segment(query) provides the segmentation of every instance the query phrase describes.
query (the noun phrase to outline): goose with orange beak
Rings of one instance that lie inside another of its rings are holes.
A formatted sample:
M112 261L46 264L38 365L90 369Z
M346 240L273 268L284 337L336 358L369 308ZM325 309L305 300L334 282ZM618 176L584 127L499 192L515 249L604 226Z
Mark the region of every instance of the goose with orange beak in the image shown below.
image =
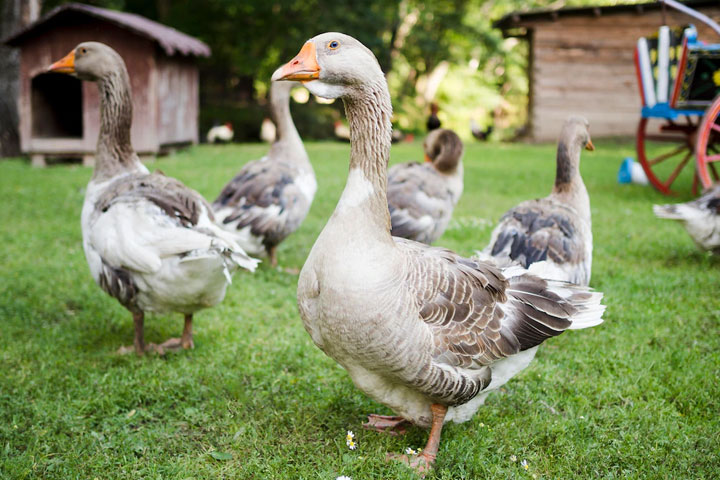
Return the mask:
M142 355L147 351L162 353L168 350L193 348L192 320L195 312L218 303L223 299L232 274L237 268L255 269L258 260L249 258L231 236L215 224L211 208L202 196L177 180L157 172L151 174L138 158L131 141L132 105L129 76L123 60L117 52L105 44L84 41L63 58L49 66L48 71L75 75L79 78L97 83L100 94L100 127L93 174L87 186L81 217L83 245L90 271L97 284L108 294L116 299L132 314L135 330L133 347L121 347L120 352ZM170 339L159 345L145 343L144 330L145 312L168 312L183 313L185 322L182 337Z
M297 297L303 324L317 346L346 369L356 386L377 401L392 409L398 416L370 415L366 428L400 433L407 421L431 429L426 446L418 457L394 456L424 474L437 457L443 423L448 421L463 422L470 419L489 393L497 389L530 363L540 343L569 329L587 328L602 323L601 294L571 284L547 281L518 267L499 269L492 263L467 259L447 250L391 236L387 194L387 169L391 139L392 106L384 75L373 53L353 37L333 32L315 36L304 45L299 55L274 73L273 80L298 79L316 96L343 99L351 131L350 169L347 182L336 208L315 243L300 274Z
M557 148L555 184L549 196L520 203L506 212L493 232L488 246L480 255L489 255L501 263L516 262L529 269L535 262L545 262L546 273L555 279L589 286L591 274L593 242L591 224L590 200L580 172L580 160L582 149L594 150L589 131L589 122L583 117L571 116L564 122Z

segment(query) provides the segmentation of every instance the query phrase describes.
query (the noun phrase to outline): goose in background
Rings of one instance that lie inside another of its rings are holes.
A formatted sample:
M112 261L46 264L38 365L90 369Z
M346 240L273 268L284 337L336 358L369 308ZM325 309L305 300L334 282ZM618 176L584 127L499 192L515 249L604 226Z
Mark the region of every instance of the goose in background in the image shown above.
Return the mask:
M346 369L356 386L377 401L393 409L400 417L370 416L368 428L393 428L405 420L432 429L426 446L417 458L397 457L422 473L429 469L437 454L443 423L452 420L458 422L469 420L490 391L494 391L527 366L541 342L566 330L593 326L602 322L601 294L580 286L545 280L515 265L502 271L492 263L467 259L450 251L391 236L387 196L387 170L391 141L391 101L385 77L373 53L354 38L340 33L324 33L307 41L296 57L273 73L273 80L300 80L316 96L343 99L351 131L350 167L346 186L334 212L315 243L301 271L298 286L298 306L305 327L316 345Z
M395 165L389 169L387 195L392 227L391 232L393 236L397 236L427 244L431 244L441 236L447 227L455 207L463 191L463 166L462 162L463 144L459 137L450 129L436 129L429 133L423 143L426 163L411 162Z
M227 143L233 140L234 134L232 123L228 122L222 125L217 125L213 127L208 131L207 136L207 142L211 144L218 143Z
M516 262L528 269L535 262L546 261L554 271L551 278L588 286L591 277L592 241L590 200L579 170L580 154L583 148L593 150L587 119L580 117L570 117L563 125L557 149L555 184L549 196L523 202L507 211L492 233L490 243L480 255L494 257L499 263Z
M720 183L706 190L699 198L689 202L677 204L654 205L653 210L657 218L675 220L681 222L688 233L699 248L710 251L714 254L720 255Z
M268 255L272 267L277 266L276 248L285 238L296 230L305 218L311 206L317 187L314 171L291 116L289 102L291 89L297 84L286 82L272 82L270 95L271 113L277 128L277 137L266 156L246 164L224 188L213 203L213 207L220 223L227 231L233 233L239 244L252 255Z
M268 143L273 143L276 139L277 134L275 125L270 118L265 117L262 122L260 132L260 138L263 142Z
M83 42L66 56L49 67L49 71L74 75L83 80L96 82L100 93L100 127L94 171L86 190L81 219L84 250L93 278L104 291L116 299L132 313L135 326L134 348L122 347L121 352L135 351L139 355L150 349L163 353L166 349L189 348L193 346L192 321L195 311L218 304L223 298L232 273L238 268L255 269L257 260L248 257L232 237L214 223L212 209L202 196L179 181L157 172L151 174L139 160L131 144L132 103L129 77L123 60L112 48L98 42ZM185 318L185 327L181 338L171 339L159 345L146 345L144 339L144 312L181 312Z
M475 119L471 119L470 123L470 127L473 137L480 141L487 141L490 135L493 131L493 126L491 125L487 126L485 130L481 130Z

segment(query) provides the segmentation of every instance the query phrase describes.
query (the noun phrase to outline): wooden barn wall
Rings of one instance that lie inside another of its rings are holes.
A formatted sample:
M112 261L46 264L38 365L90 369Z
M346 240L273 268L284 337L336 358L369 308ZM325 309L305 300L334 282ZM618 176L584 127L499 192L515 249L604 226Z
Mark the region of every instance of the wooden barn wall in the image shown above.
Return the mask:
M157 121L158 138L161 145L166 145L198 142L199 92L199 79L197 67L191 60L181 57L167 57L159 55L158 59L157 82L157 109L159 113Z
M605 14L598 16L561 17L557 20L522 24L532 31L532 53L530 107L532 139L538 141L553 141L557 139L562 122L571 114L581 114L589 119L592 137L633 136L639 119L641 104L633 60L634 48L639 37L654 34L661 24L661 12ZM668 25L696 24L700 38L713 43L720 42L717 34L698 22L668 10ZM701 10L716 21L720 20L720 7Z
M31 80L35 76L45 71L50 64L64 56L79 43L85 41L97 41L107 44L117 51L124 59L130 76L133 99L133 124L131 134L133 146L140 153L158 152L158 144L156 128L155 94L156 70L154 53L156 48L152 42L106 22L86 21L73 25L59 26L27 41L21 48L21 91L18 99L20 118L21 150L27 153L90 153L95 151L99 127L99 98L97 85L91 82L83 82L83 139L32 138Z

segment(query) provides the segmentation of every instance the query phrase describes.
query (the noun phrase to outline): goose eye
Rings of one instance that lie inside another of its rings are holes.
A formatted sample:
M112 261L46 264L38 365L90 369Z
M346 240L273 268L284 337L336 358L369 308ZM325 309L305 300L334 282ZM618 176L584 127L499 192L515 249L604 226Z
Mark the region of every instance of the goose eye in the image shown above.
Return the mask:
M340 45L341 44L337 41L332 41L328 43L327 47L330 49L337 49Z
M82 49L80 50L82 54L83 54L87 53L87 49L83 47L84 48L80 48Z

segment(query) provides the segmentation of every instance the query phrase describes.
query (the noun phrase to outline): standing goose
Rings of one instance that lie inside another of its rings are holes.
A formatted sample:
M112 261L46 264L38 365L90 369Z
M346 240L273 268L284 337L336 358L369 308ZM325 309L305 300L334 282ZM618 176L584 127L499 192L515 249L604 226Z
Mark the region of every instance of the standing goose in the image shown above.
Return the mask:
M591 274L592 248L591 213L589 197L579 170L580 154L583 147L589 150L594 150L589 133L587 120L580 117L571 117L564 123L558 145L555 185L550 195L544 198L525 201L505 213L492 233L490 244L482 253L503 261L515 261L527 269L535 262L546 261L553 271L551 278L588 286Z
M271 112L277 127L277 136L267 156L247 164L239 172L224 188L212 205L223 228L235 234L238 242L245 250L254 255L268 254L272 267L277 266L276 246L297 229L305 218L311 206L317 187L314 171L292 119L289 106L290 92L296 82L271 82Z
M463 145L461 140L453 131L446 129L438 129L430 131L423 144L426 163L410 162L393 166L388 173L388 203L391 219L391 235L397 236L427 244L431 244L443 234L450 220L453 210L463 192L463 166L462 161Z
M705 192L702 196L692 201L679 204L653 205L653 211L658 218L676 220L681 222L686 230L699 248L710 251L714 254L720 255L720 184L716 184Z
M466 259L450 251L391 236L387 196L387 166L391 141L391 104L386 80L372 52L354 38L340 33L323 33L306 42L296 57L274 73L273 79L301 80L312 93L321 97L343 99L351 131L351 153L348 180L336 209L316 241L301 272L298 287L298 306L304 325L316 345L346 369L357 387L374 399L393 409L400 417L369 416L369 428L392 428L404 420L432 429L426 446L417 458L400 458L421 472L428 469L436 457L443 423L450 420L458 422L469 420L491 390L495 390L527 366L541 342L568 329L584 328L602 323L601 295L582 287L543 280L516 266L501 271L491 263Z
M66 56L49 67L50 71L75 75L83 80L97 82L99 90L101 123L93 175L87 187L81 218L83 245L92 276L102 289L117 300L133 314L135 327L134 350L140 356L146 351L144 336L144 313L172 311L185 314L185 328L181 338L169 340L159 346L148 346L161 352L168 349L193 347L192 320L195 311L215 305L223 299L232 272L239 267L254 271L257 261L248 257L232 238L214 223L211 207L201 195L174 179L157 172L151 174L139 160L131 144L132 101L128 74L122 58L109 46L96 42L86 42L80 44ZM121 351L131 351L130 347L123 347Z

